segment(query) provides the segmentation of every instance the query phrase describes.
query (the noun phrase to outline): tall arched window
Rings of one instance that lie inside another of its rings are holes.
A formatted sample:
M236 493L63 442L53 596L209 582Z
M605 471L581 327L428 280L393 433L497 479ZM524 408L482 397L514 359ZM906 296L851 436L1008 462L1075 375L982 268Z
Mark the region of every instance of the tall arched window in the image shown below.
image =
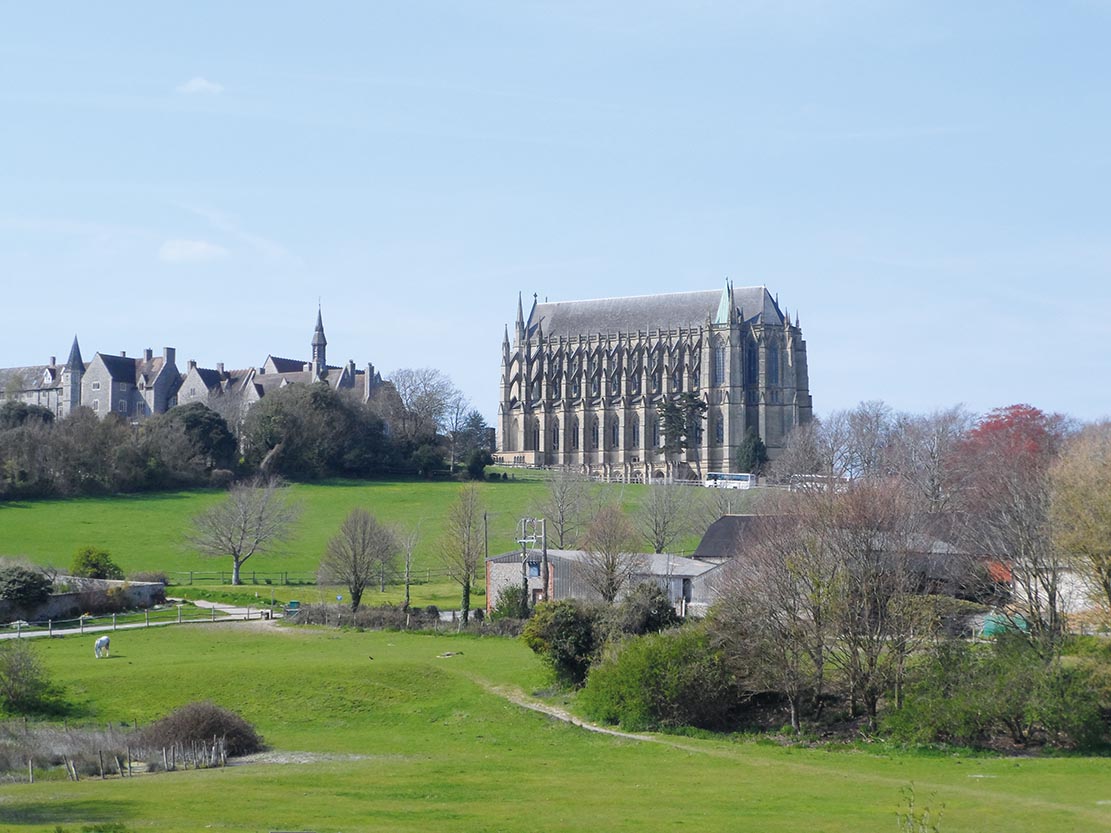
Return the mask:
M535 420L533 426L533 443L532 448L535 450L541 450L540 439L540 424L539 420Z
M571 424L571 436L570 441L572 450L579 450L580 444L579 423L577 418L574 418Z
M599 423L597 417L592 419L591 426L591 448L596 450L599 446Z
M507 439L507 450L512 451L518 450L517 446L520 429L520 425L518 419L514 418L512 421L509 436Z
M719 386L725 384L725 369L726 351L725 346L719 339L715 343L712 353L711 376L711 386Z
M611 448L616 449L620 447L620 433L619 420L615 417L611 425Z
M652 447L657 448L660 446L660 430L658 418L653 417L651 424L651 437Z
M639 421L638 417L634 415L631 424L631 438L632 446L635 448L639 447L640 441Z
M754 385L758 382L759 374L759 363L757 346L755 342L750 342L746 345L745 352L745 381L747 385Z
M714 435L716 444L722 444L724 440L724 422L722 416L717 416L715 419L715 431Z
M768 346L766 354L766 379L768 385L779 385L779 349L777 345L773 343Z
M553 421L551 428L552 444L552 451L559 451L560 437L560 428L558 419Z

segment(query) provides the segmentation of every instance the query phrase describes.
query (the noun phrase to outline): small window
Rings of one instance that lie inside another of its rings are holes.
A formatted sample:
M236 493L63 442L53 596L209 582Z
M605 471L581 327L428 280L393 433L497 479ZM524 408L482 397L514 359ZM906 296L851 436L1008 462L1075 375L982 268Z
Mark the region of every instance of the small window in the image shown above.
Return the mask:
M527 563L528 573L528 577L533 578L539 578L541 574L540 567L541 566L539 562L530 562Z
M126 413L128 409L127 402L125 401L120 401L118 404L118 410L122 413Z
M91 389L94 391L99 391L100 389L100 382L98 381L93 381L91 385Z
M94 399L91 404L92 409L95 413L99 411L99 399Z

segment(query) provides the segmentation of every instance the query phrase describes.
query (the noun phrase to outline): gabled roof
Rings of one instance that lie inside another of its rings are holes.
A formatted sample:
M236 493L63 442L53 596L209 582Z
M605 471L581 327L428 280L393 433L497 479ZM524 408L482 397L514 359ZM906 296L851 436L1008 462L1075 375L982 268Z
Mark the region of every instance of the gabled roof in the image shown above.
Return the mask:
M267 360L264 365L268 364L272 366L274 373L286 373L303 371L305 365L310 363L303 361L273 356L267 356Z
M54 389L61 387L61 367L48 365L7 368L0 369L0 392L7 391L10 387L22 391L37 391Z
M694 558L703 559L730 558L739 554L747 541L751 540L756 531L755 527L759 525L765 516L749 514L724 515L711 524L699 543L693 555Z
M699 327L708 320L723 323L728 313L728 290L723 289L578 301L548 302L535 304L529 316L526 331L531 338L539 325L547 336L623 333ZM742 287L733 289L735 303L749 323L783 323L783 316L765 287Z
M133 358L97 353L94 360L99 357L113 381L135 383L136 379L135 364L137 360Z

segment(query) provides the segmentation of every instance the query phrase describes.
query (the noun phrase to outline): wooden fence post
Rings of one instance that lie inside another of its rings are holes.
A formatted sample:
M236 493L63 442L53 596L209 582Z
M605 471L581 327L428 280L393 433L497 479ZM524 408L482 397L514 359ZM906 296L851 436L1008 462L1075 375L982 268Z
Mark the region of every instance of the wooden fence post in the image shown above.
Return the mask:
M113 631L115 631L117 627L117 614L113 612L112 617L112 627Z
M53 635L52 620L48 620L48 634L51 638Z

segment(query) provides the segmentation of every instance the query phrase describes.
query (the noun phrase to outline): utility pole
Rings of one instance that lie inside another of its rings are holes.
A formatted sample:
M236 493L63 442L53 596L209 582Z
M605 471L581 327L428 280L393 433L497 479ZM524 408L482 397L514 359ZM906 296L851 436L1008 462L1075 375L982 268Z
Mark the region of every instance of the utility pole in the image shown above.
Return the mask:
M518 542L521 546L522 568L522 593L521 610L522 618L527 617L529 605L528 580L528 552L530 547L535 550L539 543L543 547L544 571L542 577L543 597L547 601L547 552L544 519L526 518L520 519L518 526Z

